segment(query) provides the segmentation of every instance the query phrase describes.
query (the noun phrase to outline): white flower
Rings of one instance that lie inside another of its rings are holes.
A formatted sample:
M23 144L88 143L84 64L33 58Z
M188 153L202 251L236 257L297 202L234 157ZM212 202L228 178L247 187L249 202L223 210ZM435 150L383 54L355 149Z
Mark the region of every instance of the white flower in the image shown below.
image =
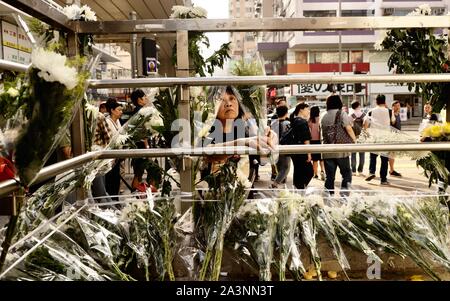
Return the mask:
M7 92L11 97L17 97L19 95L19 91L17 89L10 87Z
M250 163L247 161L249 160L240 159L242 160L239 160L236 172L237 178L240 183L246 188L250 188L252 187L252 183L248 180L248 175L243 171L246 169L245 165Z
M99 111L98 107L95 106L89 103L86 103L86 105L85 109L88 111L94 112L98 112Z
M211 126L208 126L208 125L204 127L199 131L198 136L200 138L206 137L208 134L210 130Z
M150 120L150 124L152 128L155 127L159 127L163 126L163 120L159 113L154 113L151 118Z
M131 136L128 134L119 134L115 137L115 141L116 141L118 145L124 145L129 138Z
M177 6L173 6L172 9L172 13L170 16L171 19L180 18L206 18L207 16L207 11L204 9L200 7L195 7Z
M431 9L429 5L427 4L422 4L413 11L408 14L407 16L420 16L431 15Z
M67 57L60 54L54 52L48 51L42 48L35 48L32 52L31 57L32 65L37 69L41 70L38 74L40 77L49 82L59 82L64 85L70 90L76 87L78 80L77 75L77 71L74 67L70 67L66 66Z
M63 12L67 17L68 19L73 20L79 20L80 18L81 10L79 6L75 4L71 4L73 5L66 6L63 8Z
M190 87L190 91L189 92L191 97L196 98L200 96L201 94L202 96L202 91L203 91L201 87Z
M177 18L181 18L184 15L188 14L190 10L189 8L184 6L179 6L177 5L172 7L172 13L170 16L171 19Z
M420 12L424 15L431 15L431 9L429 5L430 4L423 4L418 7L418 8Z
M97 18L95 13L89 6L85 5L81 6L81 7L75 4L71 4L73 5L65 6L63 9L63 13L71 20L80 20L83 16L86 21L97 21Z
M195 16L195 17L202 18L207 18L207 12L204 8L200 7L196 6L198 7L192 7L191 10L191 14Z
M139 116L140 115L146 117L151 116L154 111L154 108L152 107L144 107L142 108L138 111Z
M307 203L312 207L316 205L321 208L324 208L325 204L324 206L323 198L321 196L317 195L310 195L306 197L306 199Z
M86 21L97 21L97 18L95 12L87 5L83 5L81 8L81 14L84 14Z

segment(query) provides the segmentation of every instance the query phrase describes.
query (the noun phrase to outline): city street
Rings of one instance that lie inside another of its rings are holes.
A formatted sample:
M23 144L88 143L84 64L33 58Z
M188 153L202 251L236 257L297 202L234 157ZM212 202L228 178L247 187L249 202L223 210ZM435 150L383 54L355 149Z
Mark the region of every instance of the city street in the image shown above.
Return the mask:
M389 186L380 186L379 170L381 162L378 156L377 167L376 178L368 182L364 180L369 175L369 153L366 153L363 175L354 175L352 178L352 189L361 190L381 190L387 192L400 193L405 192L409 193L417 191L424 193L435 193L437 190L436 184L429 188L428 185L428 180L423 174L423 170L416 166L416 162L408 158L400 158L395 160L395 170L400 173L403 177L393 177L388 175ZM270 182L271 167L267 165L261 167L259 172L260 180L255 183L255 188L269 188L271 181ZM419 125L409 125L404 127L406 133L417 138L419 137L417 130ZM319 179L312 179L312 180L308 187L324 188L324 182ZM291 163L291 167L286 186L288 188L293 188L292 180L293 172L293 167ZM341 177L338 169L336 176L335 188L340 188Z

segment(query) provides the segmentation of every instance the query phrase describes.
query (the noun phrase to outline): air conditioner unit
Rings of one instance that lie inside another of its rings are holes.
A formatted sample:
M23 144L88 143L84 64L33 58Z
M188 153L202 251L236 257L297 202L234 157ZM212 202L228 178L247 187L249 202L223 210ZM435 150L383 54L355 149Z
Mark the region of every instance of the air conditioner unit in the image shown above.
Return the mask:
M383 15L386 16L393 15L394 13L394 8L385 8L383 11Z
M435 15L443 15L445 12L445 8L436 8L432 10L432 14Z

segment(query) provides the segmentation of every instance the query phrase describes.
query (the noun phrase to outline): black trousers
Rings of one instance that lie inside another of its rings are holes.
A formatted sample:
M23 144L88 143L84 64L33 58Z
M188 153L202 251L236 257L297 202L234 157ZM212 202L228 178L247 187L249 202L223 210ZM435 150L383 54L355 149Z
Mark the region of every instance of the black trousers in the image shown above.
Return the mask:
M294 186L298 189L305 189L310 182L313 176L313 167L311 162L307 162L307 157L303 155L298 155L296 156L291 156L293 163L294 166L293 181Z
M105 174L105 186L107 193L111 196L115 196L111 198L115 201L119 201L118 200L117 194L118 196L120 189L120 161L116 161L115 165L113 167L109 172Z

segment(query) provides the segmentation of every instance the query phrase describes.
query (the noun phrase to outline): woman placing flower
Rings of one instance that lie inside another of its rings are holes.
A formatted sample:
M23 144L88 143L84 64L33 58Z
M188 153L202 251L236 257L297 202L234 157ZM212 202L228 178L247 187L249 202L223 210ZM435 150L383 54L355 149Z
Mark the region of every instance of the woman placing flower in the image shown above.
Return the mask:
M241 98L238 91L230 86L218 88L216 94L220 95L220 104L217 112L216 119L210 131L210 135L205 140L203 144L205 146L225 147L232 146L245 146L259 150L263 150L270 151L274 145L276 136L274 132L267 128L264 136L255 136L249 137L249 128L244 116L245 114L242 106L240 103ZM211 173L215 171L223 164L229 160L235 160L237 163L240 159L240 156L234 155L214 155L207 158L209 164L208 169ZM247 170L244 174L249 174Z

